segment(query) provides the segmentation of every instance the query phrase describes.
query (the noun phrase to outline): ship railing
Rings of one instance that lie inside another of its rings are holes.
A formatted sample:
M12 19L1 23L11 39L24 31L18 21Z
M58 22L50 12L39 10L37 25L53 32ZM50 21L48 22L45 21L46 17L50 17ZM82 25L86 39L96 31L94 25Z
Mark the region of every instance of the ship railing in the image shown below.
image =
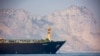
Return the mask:
M48 42L48 40L44 40L43 39L39 40L4 40L0 41L0 43L41 43Z
M47 39L35 40L14 40L4 39L0 39L0 43L40 43L49 42L49 40Z

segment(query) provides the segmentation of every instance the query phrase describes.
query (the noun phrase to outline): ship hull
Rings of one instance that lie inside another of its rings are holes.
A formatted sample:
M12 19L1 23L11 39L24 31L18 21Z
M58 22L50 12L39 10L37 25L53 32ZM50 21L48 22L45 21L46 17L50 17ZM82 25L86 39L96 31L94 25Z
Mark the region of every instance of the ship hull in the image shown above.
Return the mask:
M54 54L58 51L56 50L60 50L58 49L66 42L64 41L55 41L57 42L52 41L51 42L39 43L0 43L0 54Z

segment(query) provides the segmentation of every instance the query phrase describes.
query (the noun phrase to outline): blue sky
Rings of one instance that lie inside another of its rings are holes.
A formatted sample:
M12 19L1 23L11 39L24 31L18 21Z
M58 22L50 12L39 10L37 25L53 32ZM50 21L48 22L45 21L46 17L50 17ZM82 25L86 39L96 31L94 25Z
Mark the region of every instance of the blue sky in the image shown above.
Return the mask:
M100 5L99 7L100 0L0 0L0 9L6 8L9 9L24 9L32 14L37 15L42 15L40 16L46 15L55 11L59 10L63 10L72 5L83 6L84 6L88 8L95 14L97 18L100 18L99 15L100 13L98 12L100 9Z

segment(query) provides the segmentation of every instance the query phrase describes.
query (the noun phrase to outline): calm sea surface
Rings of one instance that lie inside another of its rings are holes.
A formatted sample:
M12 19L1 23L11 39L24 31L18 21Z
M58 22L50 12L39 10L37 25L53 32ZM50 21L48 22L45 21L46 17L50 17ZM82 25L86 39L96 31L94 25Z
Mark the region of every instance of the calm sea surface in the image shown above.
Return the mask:
M0 56L100 56L100 53L67 53L65 54L0 54Z

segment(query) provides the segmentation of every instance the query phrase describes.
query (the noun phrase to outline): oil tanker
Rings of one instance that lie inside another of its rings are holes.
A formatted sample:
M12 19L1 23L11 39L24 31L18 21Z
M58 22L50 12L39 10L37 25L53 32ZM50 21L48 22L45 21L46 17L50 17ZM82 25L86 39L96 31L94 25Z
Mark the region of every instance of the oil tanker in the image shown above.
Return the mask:
M51 29L49 27L47 34L47 38L46 39L36 40L28 40L22 39L18 40L20 39L16 40L6 39L0 38L0 54L55 54L66 41L52 41L50 38L50 33Z

